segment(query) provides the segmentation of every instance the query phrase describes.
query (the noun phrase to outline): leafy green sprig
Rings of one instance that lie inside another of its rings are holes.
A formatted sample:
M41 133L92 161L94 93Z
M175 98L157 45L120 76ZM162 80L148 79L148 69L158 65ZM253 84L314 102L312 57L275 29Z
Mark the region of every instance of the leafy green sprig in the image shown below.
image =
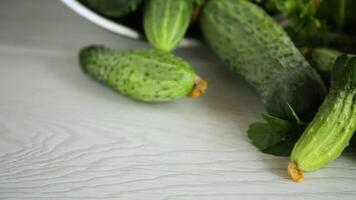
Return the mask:
M299 138L306 127L307 123L300 120L300 119L295 112L291 106L287 103L285 110L288 116L288 119L283 119L267 114L262 114L263 119L267 122L257 122L250 125L247 133L249 138L254 145L260 150L265 153L274 155L279 156L289 156L295 144Z

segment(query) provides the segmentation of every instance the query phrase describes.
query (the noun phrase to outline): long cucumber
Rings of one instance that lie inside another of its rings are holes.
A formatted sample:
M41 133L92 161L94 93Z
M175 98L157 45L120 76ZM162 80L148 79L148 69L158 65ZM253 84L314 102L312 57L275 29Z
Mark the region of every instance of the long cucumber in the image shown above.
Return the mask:
M263 102L266 106L268 113L274 116L285 118L286 114L284 108L287 103L304 119L312 117L324 98L326 93L325 87L320 77L304 58L280 25L263 10L255 4L245 0L211 0L206 3L204 8L201 20L201 28L206 41L222 60L229 65L232 70L241 75L254 87L261 97Z

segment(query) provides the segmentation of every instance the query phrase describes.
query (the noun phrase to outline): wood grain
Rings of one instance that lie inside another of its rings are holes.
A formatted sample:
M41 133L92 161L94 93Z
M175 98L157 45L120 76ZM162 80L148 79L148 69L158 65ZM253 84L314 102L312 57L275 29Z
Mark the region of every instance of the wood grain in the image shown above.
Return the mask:
M286 176L285 170L288 159L263 154L257 151L249 142L245 134L248 124L259 119L259 113L263 112L263 108L256 94L238 77L230 74L222 64L204 46L188 49L179 49L176 53L187 59L210 84L208 95L195 100L185 99L170 103L158 104L150 104L140 103L119 95L82 74L77 63L77 52L82 46L90 44L104 44L120 49L149 47L144 42L127 39L113 34L99 28L78 16L58 1L38 0L1 0L0 6L0 199L74 199L177 200L294 199L356 199L356 152L350 149L334 163L319 171L307 174L305 183L295 185Z

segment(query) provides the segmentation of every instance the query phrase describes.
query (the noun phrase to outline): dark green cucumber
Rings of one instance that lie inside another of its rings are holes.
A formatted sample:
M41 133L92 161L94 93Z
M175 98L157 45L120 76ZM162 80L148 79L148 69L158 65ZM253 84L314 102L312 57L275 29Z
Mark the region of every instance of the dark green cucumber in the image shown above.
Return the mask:
M80 0L83 4L100 13L109 17L115 17L115 18L124 16L133 12L134 12L143 1L144 0Z
M193 11L194 7L194 2L191 0L148 0L148 1L145 7L144 16L144 27L146 35L150 43L156 48L163 51L170 51L177 47L184 36L189 26Z
M149 49L134 51L128 51L122 52L98 46L91 46L83 48L80 52L80 62L82 70L97 80L109 86L122 94L138 100L150 102L158 102L174 100L187 95L194 96L198 96L205 92L207 86L205 81L201 80L196 74L190 65L182 59L172 54L153 49Z
M350 57L343 55L338 58L334 66L332 73L332 78L331 87L329 93L320 107L315 117L305 130L301 137L295 145L291 155L291 163L289 167L289 173L295 181L299 181L303 178L301 172L313 171L321 168L332 161L337 158L348 145L353 134L356 130L356 56ZM294 172L298 172L299 175L295 176Z
M308 63L284 31L266 12L256 5L246 0L210 0L205 5L201 19L201 28L204 36L207 42L222 60L230 66L233 71L241 75L255 88L262 98L263 102L266 106L268 113L274 116L284 118L287 116L284 110L286 103L292 106L299 116L303 118L310 118L314 114L324 98L326 93L325 87L320 77L317 73Z
M342 33L331 32L325 31L318 31L305 33L301 33L297 32L292 29L287 29L288 34L292 38L294 43L299 47L322 48L331 48L336 49L343 52L348 53L356 54L356 37Z

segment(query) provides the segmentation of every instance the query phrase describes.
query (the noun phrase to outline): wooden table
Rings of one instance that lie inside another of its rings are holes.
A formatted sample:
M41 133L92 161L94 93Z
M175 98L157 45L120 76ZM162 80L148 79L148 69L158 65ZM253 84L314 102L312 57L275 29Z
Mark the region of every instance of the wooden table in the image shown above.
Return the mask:
M356 199L356 152L350 149L335 162L316 172L307 174L305 182L298 184L291 182L286 175L287 158L263 154L250 144L245 132L249 124L259 119L263 108L258 97L248 85L239 77L230 73L224 65L204 46L180 49L175 52L189 61L201 76L210 82L209 94L194 100L184 99L169 103L157 104L140 103L117 94L87 77L80 71L77 59L78 49L89 44L102 44L121 49L136 49L148 47L146 43L121 37L97 27L74 13L58 1L40 0L1 0L0 5L0 199L95 199L150 200L211 200L262 199L280 200L291 199Z

